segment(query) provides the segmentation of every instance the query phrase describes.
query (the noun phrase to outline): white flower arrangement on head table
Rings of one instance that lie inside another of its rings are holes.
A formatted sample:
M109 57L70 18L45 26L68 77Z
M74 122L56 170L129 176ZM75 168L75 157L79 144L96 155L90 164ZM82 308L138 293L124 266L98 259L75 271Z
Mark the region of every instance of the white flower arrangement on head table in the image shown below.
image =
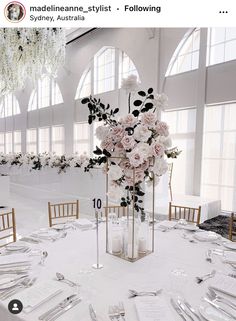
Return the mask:
M133 101L134 110L131 113L131 92L137 89L138 85L136 76L132 75L122 81L122 87L129 91L128 106L129 113L125 116L118 119L117 116L120 108L111 109L110 105L105 105L98 99L91 96L81 100L82 104L87 104L89 110L88 123L92 124L95 120L104 123L96 129L96 136L101 142L100 147L97 146L94 154L98 156L89 160L89 164L85 170L88 171L95 166L108 163L109 165L108 175L109 183L109 191L108 196L112 199L120 202L120 206L128 206L134 201L135 210L145 215L142 203L142 197L144 193L141 185L143 181L150 183L153 179L153 173L155 176L155 183L157 184L160 178L168 169L167 163L165 158L171 145L171 141L169 133L169 126L164 122L157 119L157 112L162 109L167 105L167 96L164 94L154 96L152 88L148 88L147 92L141 90L137 92L139 98ZM171 157L170 152L167 156Z
M19 153L14 153L8 154L0 153L0 165L5 165L9 167L16 166L20 167L25 165L30 171L35 170L40 170L46 168L56 168L59 173L65 172L69 168L82 168L82 169L87 167L89 163L89 158L86 154L69 156L70 157L64 156L66 155L59 156L55 154L45 153L40 154L26 153L27 154Z

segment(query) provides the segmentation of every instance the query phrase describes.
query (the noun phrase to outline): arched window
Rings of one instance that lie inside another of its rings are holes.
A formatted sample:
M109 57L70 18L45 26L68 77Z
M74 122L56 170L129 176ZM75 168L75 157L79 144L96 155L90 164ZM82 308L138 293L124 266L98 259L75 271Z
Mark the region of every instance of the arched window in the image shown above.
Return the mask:
M77 90L75 99L77 99L85 97L90 95L91 93L91 87L92 83L91 78L91 68L90 68L86 70L85 71L82 76L79 83Z
M236 28L212 28L208 30L208 56L207 65L212 65L236 59Z
M184 37L178 46L173 55L169 64L166 74L166 76L182 73L187 71L194 70L198 68L199 57L200 37L200 30L198 29L192 29L186 33Z
M37 82L36 88L33 91L30 98L28 109L28 111L30 111L47 107L63 103L63 100L61 92L58 85L55 80L55 79L46 75L43 75Z
M20 110L18 101L14 95L13 94L9 94L5 96L0 100L0 118L10 117L11 116L15 115L20 114Z
M136 75L139 80L139 75L137 70L133 62L129 56L125 52L113 47L104 47L96 53L91 62L89 66L84 72L79 83L76 94L75 99L83 98L91 94L99 94L117 89L121 87L122 79L127 77L132 74Z

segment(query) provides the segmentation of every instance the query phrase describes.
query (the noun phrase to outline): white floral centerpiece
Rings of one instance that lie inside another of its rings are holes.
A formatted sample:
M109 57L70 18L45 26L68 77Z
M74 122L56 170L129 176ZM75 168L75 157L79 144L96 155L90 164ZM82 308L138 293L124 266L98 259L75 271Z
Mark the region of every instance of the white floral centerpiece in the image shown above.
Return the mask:
M96 129L96 136L102 142L93 153L99 157L90 158L88 166L84 169L88 171L96 165L109 164L108 176L109 180L109 198L118 200L120 205L125 207L129 205L133 202L136 211L144 214L143 202L142 197L144 193L142 185L144 181L150 184L155 174L155 183L158 183L159 179L168 169L166 158L168 151L171 146L171 142L168 125L164 122L159 120L157 116L159 110L164 108L167 103L167 99L166 95L162 94L154 96L152 87L146 91L137 91L139 98L133 101L134 110L131 113L131 91L137 88L137 78L130 78L123 80L122 87L129 91L128 108L129 112L125 117L117 118L119 108L111 109L110 104L106 105L98 99L91 96L87 98L82 99L82 104L87 104L89 110L88 123L92 124L95 120L104 123ZM133 172L135 174L133 179Z

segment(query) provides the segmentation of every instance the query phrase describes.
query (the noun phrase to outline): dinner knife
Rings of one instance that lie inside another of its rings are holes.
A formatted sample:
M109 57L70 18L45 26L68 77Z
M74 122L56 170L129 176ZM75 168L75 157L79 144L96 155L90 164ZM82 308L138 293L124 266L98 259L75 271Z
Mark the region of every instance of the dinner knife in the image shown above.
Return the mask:
M173 299L172 297L170 300L170 301L172 305L175 310L184 321L188 321L187 320L184 315L182 311L177 304Z
M66 305L64 304L70 303L73 298L76 297L76 294L75 294L68 296L68 297L49 310L43 314L39 317L39 320L43 320L48 317L55 312L56 312L57 309L58 311L60 307Z
M89 308L90 316L92 320L93 321L97 321L97 317L95 311L92 306L93 305L89 304Z
M178 305L180 309L182 309L183 312L193 321L194 321L194 319L188 310L185 306L183 302L179 299L177 299L177 305Z
M213 302L205 297L204 296L204 300L216 309L220 311L228 317L233 318L235 321L236 319L236 317L229 312L224 309L220 306L214 302Z
M60 310L52 317L47 321L53 321L60 317L62 315L69 310L75 306L83 300L81 298L77 298L68 305Z

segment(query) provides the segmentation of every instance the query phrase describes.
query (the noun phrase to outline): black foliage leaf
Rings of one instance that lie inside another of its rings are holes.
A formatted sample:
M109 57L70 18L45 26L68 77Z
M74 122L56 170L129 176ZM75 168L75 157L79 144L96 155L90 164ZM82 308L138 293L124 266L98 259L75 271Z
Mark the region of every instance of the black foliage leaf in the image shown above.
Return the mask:
M92 124L93 119L92 115L89 115L88 118L88 123L91 124Z
M142 203L143 201L142 200L138 200L138 203Z
M138 94L143 97L147 95L146 94L144 91L139 91Z
M119 204L123 207L127 207L127 203L123 201Z
M153 92L153 88L149 88L148 90L148 94L152 94Z
M142 103L142 101L140 100L135 100L134 102L134 106L140 106Z
M145 107L141 109L141 113L147 112L149 110Z
M112 112L115 114L119 112L119 108L114 108L116 109Z
M100 103L100 107L103 109L105 109L105 105L102 103Z
M153 103L149 102L145 104L146 109L149 110L153 108Z
M90 100L87 96L85 99L84 97L81 101L82 104L85 104L89 102Z
M154 95L153 94L149 95L148 99L149 98L150 99L154 99Z
M103 153L104 155L108 157L110 157L112 155L105 149L104 148Z
M131 113L136 117L140 116L139 115L139 111L137 110L135 110Z
M92 152L96 155L102 155L102 153L103 153L101 149L96 146L96 150L95 150Z
M105 120L107 119L107 115L106 114L102 114L102 119Z
M138 196L144 196L145 194L145 193L139 190L136 192Z

